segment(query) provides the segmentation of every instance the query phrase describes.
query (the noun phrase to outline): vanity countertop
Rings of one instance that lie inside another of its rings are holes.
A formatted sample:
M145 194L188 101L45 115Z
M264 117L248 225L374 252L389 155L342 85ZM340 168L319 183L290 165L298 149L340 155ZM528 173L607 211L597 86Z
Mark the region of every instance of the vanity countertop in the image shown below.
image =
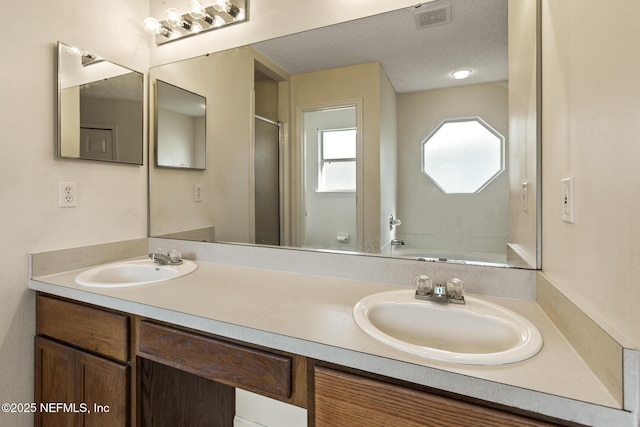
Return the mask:
M31 289L218 335L338 364L555 417L593 425L631 425L632 418L610 394L535 302L482 296L486 299L519 313L537 326L544 339L544 346L537 355L525 361L500 366L473 366L434 361L402 352L378 342L359 329L352 317L352 309L358 300L370 294L390 290L397 290L398 286L198 261L198 270L186 276L160 283L124 288L90 288L75 284L74 278L82 269L32 278L28 284Z

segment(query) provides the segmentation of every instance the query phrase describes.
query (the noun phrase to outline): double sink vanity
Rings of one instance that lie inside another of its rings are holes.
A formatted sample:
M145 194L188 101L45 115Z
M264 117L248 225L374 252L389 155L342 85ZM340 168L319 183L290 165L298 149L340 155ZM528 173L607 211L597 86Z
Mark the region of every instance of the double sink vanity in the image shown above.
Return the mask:
M81 418L85 425L233 425L236 387L308 410L309 425L431 425L432 420L449 425L636 425L631 403L635 398L628 371L635 369L635 352L620 348L619 357L625 360L617 387L575 349L534 299L490 297L491 290L476 285L495 275L535 284L536 272L474 267L471 273L462 266L380 258L378 264L393 262L411 277L416 270L436 276L458 272L467 282L466 305L415 300L411 280L394 283L338 277L345 268L336 256L356 271L375 258L281 250L271 253L268 248L205 244L158 239L134 241L32 255L30 288L37 291L36 400L86 403L89 412L37 415L37 423L65 416ZM156 245L170 247L178 244L186 259L179 265L158 265L143 254ZM336 266L332 277L315 273L325 262ZM262 262L275 266L272 270L250 262L259 252ZM281 271L287 263L310 271ZM235 262L227 257L235 250L238 256Z

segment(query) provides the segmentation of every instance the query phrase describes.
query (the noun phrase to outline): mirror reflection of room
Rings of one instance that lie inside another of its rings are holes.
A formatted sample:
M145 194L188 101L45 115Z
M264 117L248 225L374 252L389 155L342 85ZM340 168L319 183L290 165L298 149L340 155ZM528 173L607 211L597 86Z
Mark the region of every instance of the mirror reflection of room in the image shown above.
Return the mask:
M454 0L443 12L438 2L400 10L152 68L151 76L170 75L179 86L181 77L191 84L218 88L215 99L224 109L215 132L207 134L207 161L215 172L208 174L205 183L212 205L193 214L200 218L197 228L215 228L215 241L286 246L449 261L535 267L537 261L536 230L536 84L535 36L535 16L518 12L518 5L506 0ZM446 192L424 171L422 151L429 136L445 122L465 120L473 117L497 134L499 167L491 177L471 192ZM356 156L356 192L321 192L316 179L322 176L321 152L307 146L309 140L305 125L307 111L338 105L346 100L359 100L361 120L356 132L361 139L360 156ZM262 110L279 126L278 181L270 186L279 206L268 214L279 227L268 240L258 224L262 209L256 202L266 187L259 182L256 163L239 163L235 160L256 158L259 125L254 123L250 132L234 123L263 115ZM193 231L169 211L172 198L159 176L151 174L151 236L185 236ZM327 215L316 209L314 200L333 199ZM426 25L419 17L440 15L443 21ZM351 217L349 225L333 219ZM370 28L388 28L387 32L372 32ZM521 199L526 185L526 210ZM467 70L465 78L459 77L459 70ZM520 64L511 70L510 63Z
M163 167L206 169L206 98L165 82L158 80L156 84L156 165Z
M58 156L64 158L94 160L143 165L143 75L108 61L93 53L58 42L59 85L58 90Z

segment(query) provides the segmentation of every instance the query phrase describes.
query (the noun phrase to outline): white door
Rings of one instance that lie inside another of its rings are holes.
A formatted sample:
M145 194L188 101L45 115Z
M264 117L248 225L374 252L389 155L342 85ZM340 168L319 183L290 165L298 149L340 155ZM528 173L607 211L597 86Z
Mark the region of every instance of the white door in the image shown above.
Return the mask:
M116 160L114 142L115 137L114 134L115 132L113 128L106 128L86 127L82 126L80 130L80 158L98 160Z

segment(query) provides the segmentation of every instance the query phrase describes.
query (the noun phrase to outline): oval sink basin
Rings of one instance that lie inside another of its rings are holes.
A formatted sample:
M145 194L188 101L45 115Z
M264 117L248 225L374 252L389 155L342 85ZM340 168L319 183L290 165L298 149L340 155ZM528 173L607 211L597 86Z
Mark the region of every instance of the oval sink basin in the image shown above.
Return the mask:
M78 274L75 278L76 283L84 286L95 287L125 287L136 286L159 282L177 278L193 272L197 267L197 263L185 259L181 265L161 265L156 263L150 259L143 259L141 260L136 260L112 263L99 266L86 270Z
M415 299L413 290L399 290L379 293L365 297L356 304L353 311L354 320L362 330L379 341L402 351L436 360L463 364L484 365L497 365L517 362L532 357L541 349L543 341L539 331L530 321L508 309L481 299L465 295L466 305L446 304Z

